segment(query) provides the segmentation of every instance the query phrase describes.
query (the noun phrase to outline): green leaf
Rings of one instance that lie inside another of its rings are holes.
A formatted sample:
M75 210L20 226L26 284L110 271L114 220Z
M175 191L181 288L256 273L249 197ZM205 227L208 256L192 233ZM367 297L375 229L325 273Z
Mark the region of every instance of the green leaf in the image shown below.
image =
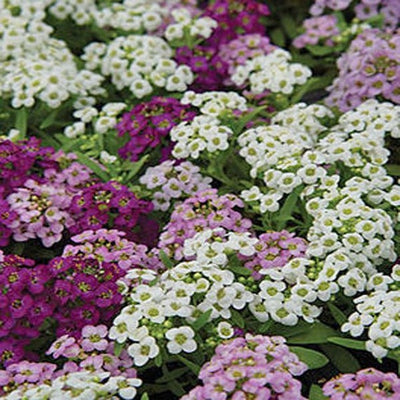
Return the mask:
M272 30L271 30L269 34L270 37L272 42L273 43L280 47L285 47L286 41L285 36L281 28L276 28Z
M303 186L299 186L287 197L283 205L280 210L279 214L273 220L277 221L276 228L277 230L281 230L285 227L286 223L286 221L290 219L292 216L292 214L295 209L296 204L299 197L299 194L303 188Z
M365 350L365 342L363 341L345 338L337 337L330 337L329 339L328 337L328 342L341 346L357 350Z
M250 269L243 267L239 265L229 265L229 269L233 272L238 275L245 276L249 276L253 273L252 272Z
M317 351L302 347L294 347L290 346L290 350L298 356L300 360L306 364L311 369L317 369L322 367L329 363L329 359L325 355Z
M257 329L259 333L266 333L270 328L272 326L273 322L272 320L269 320L263 323L264 324L259 325L258 329Z
M49 113L49 114L42 122L39 127L41 129L45 129L52 125L54 121L55 121L59 111L59 109L56 109Z
M335 330L326 325L319 322L313 323L315 324L310 324L308 329L296 335L287 338L287 342L290 344L320 344L327 343L330 338L334 335L339 334Z
M77 155L79 162L80 162L85 165L89 168L100 178L104 181L108 181L110 178L107 172L102 169L99 165L99 164L94 161L88 157L84 154L79 152L74 153Z
M193 328L195 331L199 331L208 321L212 312L211 308L210 310L207 311L203 313L191 324Z
M242 316L239 312L235 310L231 310L231 316L233 325L235 325L243 329L245 326L245 322Z
M324 344L320 346L321 350L325 353L331 362L340 372L345 373L351 373L357 371L361 369L361 367L357 359L347 350L343 348L336 345L330 344Z
M188 370L187 366L179 368L172 370L174 371L169 371L162 377L157 379L156 382L157 384L166 383L180 377L185 374Z
M181 362L189 368L196 376L199 374L201 367L197 365L191 361L182 356L178 354L176 356L180 362Z
M343 325L347 320L347 318L345 314L336 306L332 303L328 303L328 307L332 315L335 320L339 325Z
M114 342L114 352L115 356L119 357L124 347L125 343Z
M236 133L240 133L249 121L251 121L262 111L268 107L266 106L262 106L254 109L250 112L246 114L238 120L237 124L233 126L234 130Z
M297 25L294 19L288 14L283 14L282 16L281 14L280 22L285 32L290 39L296 38L297 34Z
M163 362L163 358L161 352L155 357L154 362L157 367L161 367L161 366Z
M125 182L127 182L131 180L139 171L143 166L145 164L149 157L149 155L146 155L143 157L138 161L133 163L130 163L129 171L126 177L124 178Z
M26 136L28 124L28 113L27 108L23 107L16 112L15 127L20 132L19 139L23 139Z
M180 397L186 394L186 392L182 386L178 381L174 380L174 381L168 383L167 386L172 393L177 396Z
M174 267L174 263L172 261L168 256L163 250L160 250L159 253L159 257L162 262L167 269L170 269Z
M400 165L390 164L389 164L385 166L385 167L389 175L398 176L400 176Z
M323 391L318 385L312 384L310 389L309 396L309 400L329 400L329 398L325 396L324 397Z
M313 54L317 56L325 56L334 52L333 48L331 47L324 46L318 45L307 45L306 48L309 51Z
M149 400L149 397L147 393L148 392L144 393L143 393L140 399L141 400Z

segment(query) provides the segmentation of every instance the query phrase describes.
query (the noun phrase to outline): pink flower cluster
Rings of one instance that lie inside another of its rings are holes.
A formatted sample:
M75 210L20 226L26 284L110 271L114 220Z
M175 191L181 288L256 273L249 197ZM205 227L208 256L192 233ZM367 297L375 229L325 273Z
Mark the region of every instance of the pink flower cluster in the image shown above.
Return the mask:
M117 125L118 135L128 141L120 148L119 153L121 157L134 161L138 160L140 156L150 150L154 153L154 149L164 145L161 149L161 160L165 160L169 155L172 149L171 144L167 142L163 143L163 139L167 136L172 128L182 121L190 121L194 118L195 113L189 110L189 107L180 103L177 99L165 97L153 97L150 101L138 104L130 111L123 114L121 120Z
M144 175L140 179L140 183L146 186L152 193L151 198L156 210L167 211L171 205L171 201L184 198L199 192L210 188L210 183L212 179L208 177L203 177L200 173L200 168L188 161L177 164L176 161L168 160L155 167L149 167Z
M181 260L183 256L182 252L183 244L186 239L191 238L197 233L206 229L212 229L222 227L229 231L240 232L246 232L252 225L251 221L243 217L236 209L244 206L243 202L237 196L229 194L219 196L216 189L210 189L200 192L184 201L183 203L176 207L172 214L169 222L160 236L158 247L169 255L177 260Z
M400 378L394 373L385 373L373 368L369 368L367 369L361 370L354 374L349 373L341 375L330 380L324 384L323 389L324 394L329 397L330 400L344 400L349 399L353 400L370 399L378 400L391 399L396 399L400 398Z
M354 10L356 17L361 20L365 20L379 14L383 15L385 25L388 27L395 28L400 23L400 4L398 0L362 0L355 5ZM322 14L326 8L333 10L344 10L351 6L352 0L316 0L310 9L310 13L314 16L318 16Z
M293 41L293 45L298 48L303 48L309 45L313 45L332 46L335 44L332 39L333 36L338 35L340 31L337 26L338 23L336 15L324 15L322 16L309 18L304 21L302 26L305 32L299 36Z
M339 70L339 75L328 89L330 94L326 100L327 106L336 106L342 111L347 111L356 107L367 99L377 97L381 99L389 100L396 104L400 104L400 31L390 31L384 32L377 29L368 29L363 32L354 39L349 48L339 59L337 63Z
M8 364L4 370L0 370L0 395L5 393L2 389L6 387L15 389L21 386L30 388L55 379L68 373L81 371L98 372L109 372L111 376L123 376L129 378L136 378L137 374L133 366L133 360L128 354L126 350L122 350L121 354L116 357L114 349L114 343L107 341L108 329L105 325L87 325L82 330L78 338L64 335L53 342L46 354L58 360L58 364L46 362L31 362L25 360ZM61 359L63 363L62 368L59 367Z
M202 368L198 377L203 381L203 385L195 387L190 393L182 397L181 400L208 400L223 399L242 400L253 398L268 400L306 400L301 394L301 383L292 376L300 376L307 370L307 366L299 361L298 357L289 350L283 337L275 336L271 337L258 335L254 336L248 334L244 337L236 338L217 347L214 356Z
M304 256L307 247L306 242L303 238L298 237L284 230L279 232L270 232L264 233L259 236L259 242L255 244L256 252L255 256L252 256L250 260L245 262L244 266L253 271L252 276L256 279L260 279L264 276L259 272L261 270L278 267L282 267L289 262L292 258Z

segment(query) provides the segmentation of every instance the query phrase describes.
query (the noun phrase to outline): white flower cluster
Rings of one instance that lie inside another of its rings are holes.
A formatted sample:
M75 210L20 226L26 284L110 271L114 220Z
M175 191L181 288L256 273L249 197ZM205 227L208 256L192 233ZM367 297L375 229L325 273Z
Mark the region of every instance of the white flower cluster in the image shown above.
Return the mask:
M146 186L146 188L152 191L152 201L154 205L154 209L164 211L168 210L171 205L171 199L182 199L204 190L211 188L210 184L212 179L208 177L203 177L200 172L200 168L194 165L190 161L185 161L175 166L175 161L171 160L166 160L158 166L147 168L146 172L140 179L140 183Z
M181 104L189 104L200 109L200 112L204 115L215 117L219 117L228 112L231 112L235 110L240 111L247 111L247 99L235 92L229 92L209 91L202 93L197 93L193 91L186 91L181 100Z
M156 30L162 23L164 15L164 10L157 1L135 0L125 0L121 2L114 2L109 6L105 7L100 5L94 0L53 0L52 4L49 8L49 12L57 18L63 20L69 17L79 25L83 25L93 23L100 28L109 28L118 29L131 32L140 32L144 31L149 32Z
M100 86L104 78L99 75L87 70L79 70L75 62L74 57L64 42L50 37L52 28L40 21L29 21L21 17L13 17L8 10L2 10L0 14L0 62L0 97L10 99L12 107L16 108L23 107L33 107L36 101L40 100L52 108L57 108L64 102L72 97L76 100L75 104L76 108L83 102L94 102L93 95L100 95L105 92Z
M213 30L217 27L218 22L209 17L193 17L187 8L178 8L170 12L175 22L167 26L165 30L164 35L168 42L178 41L182 39L187 35L193 38L197 38L200 37L206 39L210 37Z
M72 372L61 376L44 384L39 385L28 389L22 385L17 389L1 398L5 400L49 400L72 399L81 399L120 398L127 400L135 399L137 392L137 387L141 386L142 380L135 378L129 378L122 376L110 376L110 372L101 372L83 371L81 372Z
M4 13L9 13L12 11L13 15L20 17L25 20L32 21L32 20L41 21L46 17L45 11L46 7L50 4L52 0L32 0L28 1L24 0L0 0L0 13L1 17L0 30L3 22L4 24Z
M245 201L259 201L261 213L268 211L274 212L279 209L279 201L286 194L290 193L298 186L304 182L313 183L326 174L325 169L311 163L315 155L311 150L317 141L317 136L313 133L300 130L289 126L272 125L268 126L261 126L247 130L238 137L240 148L239 153L251 167L250 177L262 179L265 186L261 190L256 186L242 192L242 196Z
M220 229L201 232L191 239L185 242L184 253L188 256L195 255L197 259L189 262L182 262L162 274L156 284L139 284L130 291L131 304L123 308L121 312L114 321L109 335L111 339L121 343L129 342L128 352L132 357L136 366L142 366L159 354L160 347L165 346L171 354L177 354L183 351L189 353L195 351L198 346L194 338L194 331L187 323L194 322L202 313L210 312L210 319L230 319L232 310L243 310L253 299L253 295L243 284L236 281L234 273L229 270L227 254L235 252L244 255L255 254L254 244L258 241L245 233L227 233ZM229 336L231 331L228 326L217 324L222 335ZM176 318L182 318L182 325L177 327Z
M114 129L117 123L117 116L126 108L126 104L121 102L114 102L106 104L102 108L99 112L95 107L89 106L73 112L73 116L80 120L68 126L64 130L64 135L69 138L75 138L84 134L88 128L87 124L91 124L92 132L101 135L105 133L110 129Z
M191 122L183 122L172 128L171 133L170 131L171 138L176 144L172 153L175 158L186 158L190 157L194 159L199 158L201 152L206 151L209 153L226 150L229 146L229 138L233 133L231 129L221 124L220 120L214 117L205 115L196 116Z
M348 332L354 337L360 337L366 330L368 333L368 339L366 342L366 349L372 353L377 358L382 358L386 356L390 350L394 350L400 347L400 290L388 290L388 285L395 282L398 289L400 279L400 265L394 265L392 273L390 277L382 274L376 274L369 279L368 285L373 290L370 294L361 296L355 299L356 307L357 311L350 315L347 322L342 325L341 330L344 332Z
M301 102L290 107L276 114L271 120L271 124L275 124L293 128L298 130L305 131L313 135L319 134L327 129L326 126L321 123L322 120L335 118L333 112L328 108L326 106L314 104L310 105Z
M303 85L311 75L311 70L307 67L298 63L290 63L291 57L290 53L281 49L277 49L269 54L256 57L247 61L245 65L239 65L230 79L238 86L247 85L249 82L251 92L257 94L262 93L268 90L274 93L292 94L295 85Z
M110 76L112 82L119 91L127 87L135 97L141 98L152 93L154 87L164 88L168 91L185 91L187 87L193 80L193 73L187 65L178 65L172 58L173 52L167 43L159 37L147 35L130 35L116 38L108 44L98 42L94 42L85 47L82 57L87 68L91 70L98 70L105 76Z

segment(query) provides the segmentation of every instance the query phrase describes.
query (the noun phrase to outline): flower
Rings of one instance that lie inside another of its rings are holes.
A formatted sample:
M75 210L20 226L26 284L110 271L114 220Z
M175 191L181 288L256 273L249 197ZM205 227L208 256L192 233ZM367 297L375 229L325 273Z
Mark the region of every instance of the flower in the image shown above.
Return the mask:
M194 352L197 348L197 344L195 340L193 340L195 334L192 328L188 326L180 326L182 327L169 329L165 334L165 336L168 340L167 347L168 351L172 354L177 354L183 351L187 353Z

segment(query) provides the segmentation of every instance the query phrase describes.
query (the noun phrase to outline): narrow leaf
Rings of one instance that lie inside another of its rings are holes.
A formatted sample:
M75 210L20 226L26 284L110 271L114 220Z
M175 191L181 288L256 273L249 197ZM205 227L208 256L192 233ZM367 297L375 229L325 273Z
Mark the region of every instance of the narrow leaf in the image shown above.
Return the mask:
M192 362L184 357L178 354L176 356L180 362L181 362L189 368L196 376L199 374L201 367Z
M330 337L329 339L328 337L328 342L336 344L345 347L357 350L365 350L365 342L357 340L345 338L337 337Z
M237 325L238 327L243 329L245 326L245 322L242 316L238 311L234 310L231 311L233 325Z
M74 153L77 155L78 159L81 163L85 165L89 168L100 178L104 181L108 181L109 180L109 176L107 172L101 169L101 167L94 161L82 153L78 152Z
M157 379L156 382L157 384L166 383L170 381L174 380L180 377L188 371L188 369L185 365L185 367L178 368L172 371L168 371L163 377Z
M193 328L195 331L199 331L208 321L212 312L211 308L210 310L207 311L203 313L191 324Z
M357 359L347 350L341 347L340 348L336 345L332 344L324 344L320 346L321 350L325 353L334 366L342 373L350 373L355 372L361 369L361 367Z
M345 314L336 306L332 303L328 303L328 307L332 315L335 320L339 325L343 325L347 320L347 318Z
M15 128L20 132L19 139L23 139L26 135L27 131L28 113L26 108L24 107L20 109L16 112Z
M302 347L291 347L290 348L292 352L296 354L302 362L303 362L311 369L315 369L320 368L328 364L329 360L325 355L317 351Z
M124 347L124 343L114 342L114 353L116 357L119 357Z
M168 256L163 250L160 250L159 255L160 258L162 262L167 269L170 269L174 267L174 263L172 261Z
M338 333L335 330L324 324L318 322L309 326L309 329L294 336L288 337L288 344L320 344L327 343L329 338Z
M148 392L144 393L143 393L140 399L141 400L149 400L149 397L147 393Z
M131 180L139 171L149 158L149 155L146 155L143 157L138 161L130 164L129 172L125 178L126 183L127 182Z

